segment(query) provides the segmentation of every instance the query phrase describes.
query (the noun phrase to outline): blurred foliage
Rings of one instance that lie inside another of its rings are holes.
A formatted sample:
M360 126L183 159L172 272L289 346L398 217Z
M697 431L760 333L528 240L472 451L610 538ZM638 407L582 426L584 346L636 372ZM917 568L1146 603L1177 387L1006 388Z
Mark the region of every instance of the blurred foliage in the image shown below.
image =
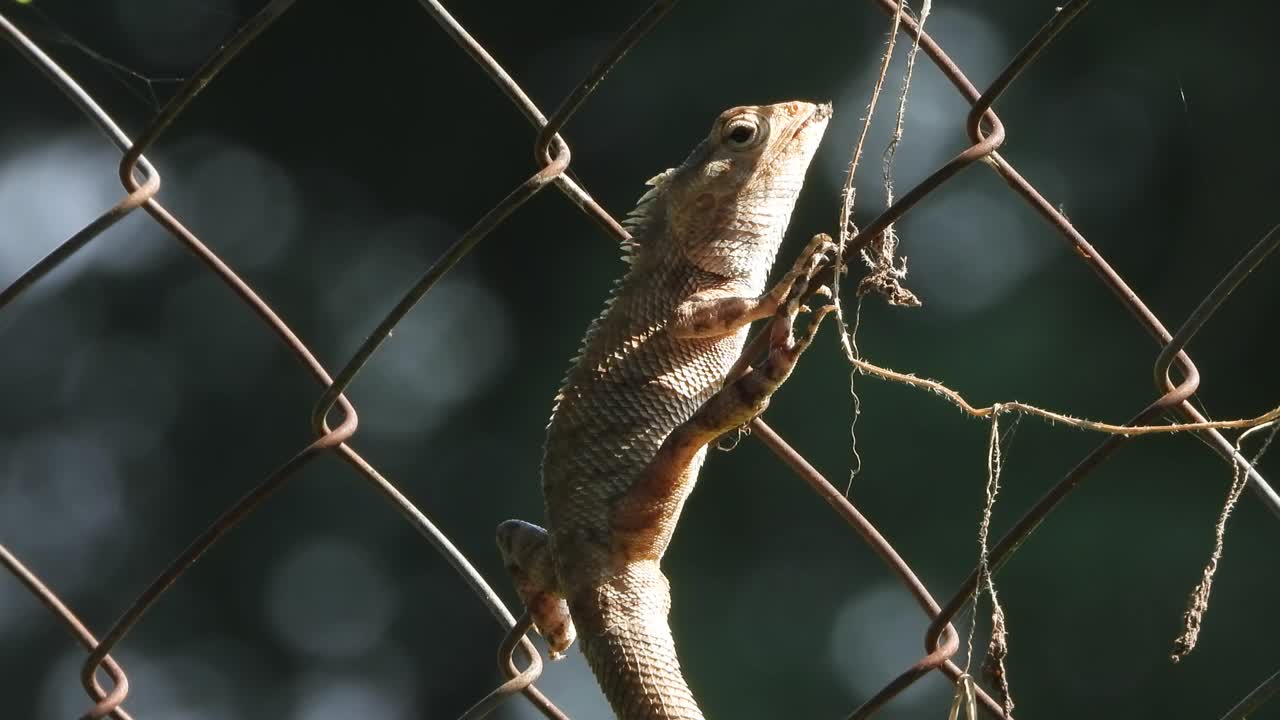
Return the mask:
M414 2L367 3L300 3L226 69L149 154L165 176L161 198L269 301L334 370L440 251L532 171L532 129ZM303 368L227 290L138 212L0 314L0 374L6 408L0 420L0 540L29 562L98 633L220 512L308 441L307 415L319 391ZM492 656L502 633L449 568L349 467L322 458L188 571L120 647L136 718L453 718L498 681ZM1273 6L1096 3L999 101L1008 158L1068 215L1172 327L1277 219ZM1280 589L1273 553L1277 522L1247 495L1234 517L1199 650L1176 667L1167 658L1187 595L1207 558L1230 470L1190 436L1138 441L1083 483L996 578L1009 617L1011 682L1023 717L1216 717L1276 668L1269 619ZM505 517L540 518L537 467L551 396L580 335L622 265L612 241L551 189L511 217L409 316L352 387L362 426L353 443L445 530L511 604L514 600L492 542L492 528ZM863 543L756 442L711 458L665 564L675 590L673 621L692 683L712 717L841 717L919 656L925 619ZM921 310L865 305L858 344L871 360L946 381L976 402L1018 399L1109 421L1123 421L1153 397L1149 371L1157 349L1063 243L981 165L936 192L899 226ZM651 175L682 159L723 107L798 98L834 100L837 116L793 220L787 254L814 232L835 230L838 190L888 25L873 3L683 3L614 71L567 128L575 174L615 216L625 212ZM943 600L974 566L988 429L928 394L861 378L857 446L863 466L850 495ZM229 0L41 1L8 11L134 133L258 3ZM0 283L5 283L120 197L113 151L47 82L7 48L0 59ZM459 19L550 112L645 3L452 3ZM1190 348L1204 376L1202 401L1216 418L1254 415L1280 399L1273 352L1280 266L1274 259L1244 285ZM75 677L83 653L15 581L0 580L0 679L12 717L75 717L88 706ZM768 412L770 422L841 486L852 463L848 371L827 334ZM1053 2L937 2L929 28L981 87L1053 12ZM1011 442L993 532L998 534L1101 438L1025 420ZM896 163L899 194L964 146L964 104L922 58ZM603 704L577 656L548 670L541 685L575 717L601 717ZM933 676L890 705L883 718L941 716L951 699L945 683ZM878 124L857 186L861 223L882 207L879 165L888 119ZM519 701L503 717L532 717Z

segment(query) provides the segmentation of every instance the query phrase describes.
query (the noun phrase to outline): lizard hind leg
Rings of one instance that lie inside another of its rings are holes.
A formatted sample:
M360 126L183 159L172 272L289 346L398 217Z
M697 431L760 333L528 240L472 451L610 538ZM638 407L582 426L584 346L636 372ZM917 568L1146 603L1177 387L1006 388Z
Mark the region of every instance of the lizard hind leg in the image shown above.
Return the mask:
M512 578L518 594L533 620L535 627L547 642L552 660L561 659L576 637L576 631L568 610L567 601L559 594L548 532L541 527L519 520L506 520L498 526L496 533L497 544L508 572Z
M832 303L818 308L808 326L796 339L792 332L795 316L808 309L799 303L805 288L799 288L778 312L770 339L770 352L761 364L721 387L685 422L671 432L628 491L616 504L610 522L614 535L613 540L624 556L661 556L666 540L654 541L662 534L653 532L653 528L672 523L680 505L671 501L676 489L687 481L686 472L694 458L707 444L723 434L747 424L766 409L772 396L789 377L800 356L812 343L825 317L838 309ZM815 295L830 295L829 289L822 287L815 289Z
M714 437L747 423L763 412L772 396L789 377L801 355L812 343L825 317L839 308L830 304L817 308L808 327L798 337L793 337L795 319L801 313L810 311L801 302L814 278L831 261L827 254L836 250L828 235L818 233L811 241L791 271L778 287L785 288L776 311L770 334L768 355L760 365L729 381L699 409L680 431L703 438ZM815 296L831 297L831 289L824 285L812 289Z
M691 433L705 441L746 424L762 413L767 407L772 396L788 378L795 367L800 356L813 341L825 317L837 309L835 305L825 305L815 311L808 327L798 337L792 338L792 328L797 313L809 310L799 303L798 294L780 310L771 334L769 354L762 363L724 386L698 410L686 425Z

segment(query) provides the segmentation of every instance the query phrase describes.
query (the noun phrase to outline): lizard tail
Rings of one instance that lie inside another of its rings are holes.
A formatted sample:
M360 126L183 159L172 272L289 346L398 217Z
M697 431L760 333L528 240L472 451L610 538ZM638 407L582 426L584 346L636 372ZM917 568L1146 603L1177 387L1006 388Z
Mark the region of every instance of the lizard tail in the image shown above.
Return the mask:
M579 627L585 655L618 720L703 720L703 716L681 672L667 618L670 605L669 585L655 561L644 561L631 564L604 584L582 593L571 605L572 616Z

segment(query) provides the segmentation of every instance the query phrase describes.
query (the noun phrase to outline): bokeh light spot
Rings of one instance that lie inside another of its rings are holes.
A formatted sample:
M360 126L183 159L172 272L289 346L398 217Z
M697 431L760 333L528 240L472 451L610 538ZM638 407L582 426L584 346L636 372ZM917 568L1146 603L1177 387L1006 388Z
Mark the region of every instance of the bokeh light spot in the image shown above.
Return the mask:
M377 560L358 545L341 539L324 537L296 547L277 564L267 587L266 607L273 629L292 649L304 654L332 658L348 657L366 652L383 640L394 616L395 602L391 583Z
M888 682L920 657L921 639L927 625L925 617L905 590L893 584L879 583L851 596L837 613L831 633L830 661L835 673L855 702L868 700ZM926 708L946 708L950 698L949 685L934 672L904 691L885 711L888 717L917 717Z

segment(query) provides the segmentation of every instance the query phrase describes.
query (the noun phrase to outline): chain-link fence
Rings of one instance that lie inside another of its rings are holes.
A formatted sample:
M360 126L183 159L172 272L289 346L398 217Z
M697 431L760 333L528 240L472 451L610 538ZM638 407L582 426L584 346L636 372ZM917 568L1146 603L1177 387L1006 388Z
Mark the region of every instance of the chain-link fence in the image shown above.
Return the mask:
M454 286L451 290L440 283L484 240L499 231L507 221L549 186L569 200L572 206L617 238L625 237L619 224L570 172L572 156L568 142L561 136L574 127L571 121L608 82L606 77L628 52L660 28L676 2L656 2L627 31L608 43L591 72L549 116L537 106L488 49L439 3L423 0L422 7L535 128L534 154L538 168L511 190L502 201L484 211L470 228L458 236L404 292L392 310L372 323L351 331L363 343L330 373L310 345L283 320L274 305L263 298L270 294L268 282L250 281L232 269L217 250L218 242L205 243L160 201L161 176L144 156L179 117L198 112L197 93L216 92L218 75L234 61L252 63L242 57L271 42L261 35L294 5L288 1L272 2L257 12L194 73L148 123L137 139L128 137L106 111L16 26L0 15L0 29L28 61L47 76L49 85L63 92L124 154L118 173L128 193L114 206L83 227L4 289L0 297L0 319L28 311L21 301L40 293L43 285L58 281L58 274L108 240L99 236L139 209L201 263L210 277L217 277L287 348L323 389L310 417L314 436L291 457L219 515L202 533L187 533L191 544L141 592L114 586L113 598L133 598L125 611L98 636L91 632L72 609L12 552L0 546L0 556L6 567L68 627L89 653L80 671L81 682L94 704L87 717L131 717L124 708L130 689L127 670L111 656L131 632L149 620L158 602L172 588L180 587L188 570L211 549L215 555L234 529L249 516L289 514L291 504L306 503L306 490L292 492L267 509L265 502L285 489L301 471L325 456L337 457L356 471L381 496L393 503L405 520L449 563L466 586L503 628L515 628L517 621L490 584L506 592L506 578L486 578L444 532L377 469L368 457L351 446L363 419L347 394L354 380L385 351L384 347L417 304L434 288L460 304L476 298ZM1154 367L1156 398L1137 407L1124 426L1152 426L1167 417L1185 425L1203 441L1203 445L1229 462L1219 462L1225 469L1234 463L1239 469L1235 490L1248 486L1259 505L1280 516L1280 500L1263 477L1240 454L1223 430L1274 426L1274 413L1234 423L1211 423L1196 402L1203 378L1184 349L1240 284L1280 242L1280 234L1267 234L1232 268L1226 250L1215 250L1206 230L1202 258L1206 271L1222 275L1217 285L1196 308L1181 307L1190 314L1184 324L1172 333L1127 281L1077 229L1066 215L1029 182L1003 153L1007 127L992 108L1023 72L1034 73L1039 57L1089 3L1071 2L1060 8L1036 8L1052 17L983 89L976 86L942 46L923 31L915 13L904 12L890 0L874 3L893 23L888 27L863 9L861 19L881 32L887 27L899 30L897 56L905 56L913 43L970 108L964 124L969 144L962 151L904 191L882 212L851 233L846 227L846 259L850 262L922 201L941 195L953 202L972 202L946 195L945 189L956 184L958 178L989 170L1008 190L1065 241L1074 258L1084 263L1160 348ZM1102 441L1089 451L1037 500L1026 502L1025 513L987 548L983 521L983 551L976 568L958 583L929 583L946 585L950 591L940 602L900 552L848 499L849 493L833 484L761 418L751 425L751 434L804 480L886 565L928 620L924 655L860 704L850 717L865 717L893 703L895 697L936 670L962 688L969 673L954 659L964 644L963 634L951 624L972 600L976 588L987 592L994 599L993 574L1084 480L1112 460L1119 450L1137 442L1167 442L1139 439L1141 434L1096 423L1080 427L1104 432ZM503 668L510 680L470 710L471 716L477 716L521 692L549 717L566 717L534 684L543 669L533 646L517 632L509 635L500 655ZM785 75L805 73L808 58L783 51L769 53L766 28L760 28L761 37L741 39L746 57L720 61L710 57L706 63L686 70L715 84L718 73L756 72ZM983 470L973 476L987 478L988 515L998 487L1001 441L995 422L1000 415L1038 414L1034 407L1008 402L981 409L970 408L955 394L948 397L976 414L992 418L989 466L957 458L955 462ZM986 690L979 687L975 694L981 707L992 716L1003 717L1011 706L1004 697L1003 610L996 619L988 660ZM1263 682L1224 717L1243 717L1280 689L1280 674L1263 680L1269 669L1245 663L1231 669L1239 681L1230 695L1242 697L1250 686ZM1038 674L1052 677L1063 693L1082 691L1069 677L1070 667L1050 667L1020 660L1015 650L1008 660L1015 694L1020 682ZM463 182L487 168L423 161L424 190L433 182ZM865 391L865 376L874 375L946 395L944 387L884 371L855 356L855 385ZM1059 632L1051 621L1019 624L1012 620L1015 636L1032 637L1039 643L1070 643L1076 639ZM1212 521L1203 522L1204 517L1218 514L1201 508L1188 534L1196 536L1190 547L1204 549L1188 561L1198 567L1212 547ZM570 232L563 225L571 217L562 214L549 216L544 251L568 258L565 249L549 247ZM922 511L916 523L935 523L937 512L955 512L969 529L975 525L972 511L982 503L973 501L958 512L945 499L938 510ZM1118 333L1098 336L1096 351L1134 354L1140 352ZM1256 585L1259 594L1275 596L1275 572L1256 568L1236 568L1239 573L1265 575ZM233 351L215 341L206 348L214 363L233 365L238 362ZM1271 407L1268 380L1259 380L1251 413L1256 415ZM1000 247L994 244L989 251L978 247L969 259L975 266L998 264L1008 259L992 256ZM483 111L445 98L438 98L434 112L460 114ZM331 152L372 142L366 138L344 138L341 129L334 129ZM541 277L527 283L529 290L554 296L558 277ZM491 152L507 152L510 138L475 137L461 142L492 145ZM266 409L272 398L244 397L243 413L278 412ZM864 421L857 429L860 449L864 454L873 453L875 444ZM1060 522L1078 524L1080 534L1098 533L1092 519L1077 517ZM648 108L648 121L661 124L677 108ZM843 145L837 150L847 156L854 138L829 133L827 143ZM1256 332L1274 331L1274 317L1267 321L1268 304L1254 304L1264 314ZM835 396L848 407L843 380L832 385L827 379L825 397L832 398L832 387L840 390ZM943 554L950 552L942 545L955 545L955 538L930 536L929 542ZM518 644L526 651L528 669L520 672L512 655ZM1183 295L1199 295L1207 289L1202 281L1184 283ZM1095 697L1124 694L1126 681L1118 676L1114 685ZM673 584L678 601L691 582L677 573ZM1139 652L1099 642L1098 654ZM966 281L978 287L985 280L975 272L956 267L955 274L970 273ZM552 43L555 34L529 33L530 43ZM775 618L755 618L754 622L787 624L790 610ZM761 533L782 532L790 520L780 518L775 527L756 528ZM306 249L293 247L295 267L302 271ZM741 647L719 647L719 654L725 664ZM1220 508L1222 484L1216 481L1208 483ZM965 549L958 557L974 560L972 540L966 539ZM1003 507L1026 499L1009 489ZM1125 587L1098 587L1096 593L1129 593ZM37 194L58 191L32 183L26 191ZM10 528L2 528L5 544L19 544L22 539L10 536ZM803 656L774 659L788 665L804 664ZM958 497L979 498L978 486L970 486ZM1200 477L1168 477L1168 482L1201 482ZM6 683L6 695L23 694L23 688ZM453 328L452 336L465 335L473 330L465 325ZM859 108L837 106L837 112L855 116ZM864 204L874 188L859 184ZM1143 473L1142 465L1126 466L1124 474ZM927 245L917 245L912 254L918 256L929 252ZM545 9L548 28L554 26L553 9ZM447 146L454 138L434 138L430 141ZM991 363L1010 355L993 350ZM860 48L858 52L875 57L875 47ZM613 138L612 145L626 147L626 138ZM449 617L436 617L431 623L451 624ZM1088 312L1107 313L1104 307L1091 305ZM1170 640L1177 634L1173 623L1166 627ZM483 316L469 315L471 323L484 323ZM228 432L223 428L207 427L200 432ZM926 482L918 492L926 496L932 491ZM415 369L426 374L440 372L430 367ZM903 153L909 152L913 138L908 135ZM1097 8L1091 12L1104 16L1110 8ZM1094 108L1074 108L1079 112L1104 112ZM745 645L753 641L740 636L733 641ZM1126 515L1118 510L1114 518L1125 523ZM518 168L527 155L510 160ZM913 555L929 552L913 544ZM867 325L874 322L874 311L869 307ZM493 447L502 446L502 438L491 438ZM545 61L552 64L564 59L553 55ZM687 662L693 668L699 667L698 656ZM1252 621L1263 625L1266 617L1260 614ZM334 122L340 126L342 112L335 112ZM524 484L536 487L530 472ZM447 385L448 374L440 374L439 382ZM240 441L228 437L229 450ZM79 477L78 482L93 483L93 478ZM1163 656L1168 653L1148 652L1144 656ZM188 202L198 206L200 198L187 198ZM62 452L58 447L47 447L48 453ZM201 416L197 414L190 422L200 425ZM844 200L848 208L853 199L846 193ZM326 288L323 292L340 293L342 289ZM429 639L407 641L431 645ZM985 169L965 170L975 165L986 165ZM1071 261L1065 256L1056 262L1064 265ZM345 579L335 576L330 581L341 584ZM743 359L756 357L749 348ZM322 626L307 631L324 634ZM318 280L321 288L334 280ZM49 527L44 531L56 534L60 529ZM977 440L977 447L987 446L987 441ZM940 706L929 711L940 713L946 710ZM464 342L455 352L465 354ZM1095 557L1097 563L1106 563L1105 557ZM121 434L113 441L128 442ZM946 22L934 19L925 26ZM863 485L853 484L855 495ZM317 116L316 123L331 121ZM24 383L19 376L9 382ZM1050 418L1072 423L1069 418ZM947 241L930 238L928 243ZM469 357L454 362L472 362ZM769 18L758 18L767 26ZM934 497L945 497L940 489ZM1220 474L1230 478L1229 469ZM109 536L99 541L110 544ZM345 101L335 98L335 106Z

